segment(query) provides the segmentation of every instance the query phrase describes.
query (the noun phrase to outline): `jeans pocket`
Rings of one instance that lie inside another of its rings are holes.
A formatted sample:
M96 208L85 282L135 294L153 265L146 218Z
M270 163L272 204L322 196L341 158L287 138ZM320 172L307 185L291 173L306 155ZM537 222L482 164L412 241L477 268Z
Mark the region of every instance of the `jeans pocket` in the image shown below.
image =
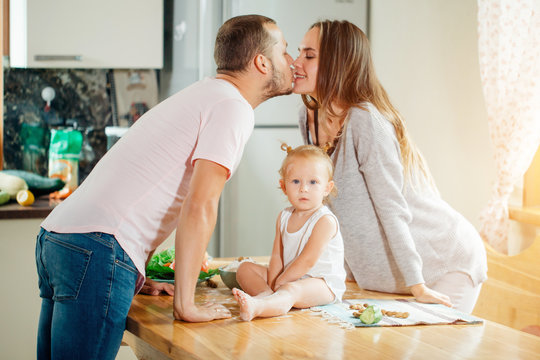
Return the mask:
M115 262L115 264L124 269L136 275L138 274L138 270L136 269L131 261L128 263L124 262L120 260L116 259Z
M76 299L84 279L92 253L91 251L57 239L47 236L42 245L42 256L44 268L49 277L49 282L53 292L53 300L58 301Z

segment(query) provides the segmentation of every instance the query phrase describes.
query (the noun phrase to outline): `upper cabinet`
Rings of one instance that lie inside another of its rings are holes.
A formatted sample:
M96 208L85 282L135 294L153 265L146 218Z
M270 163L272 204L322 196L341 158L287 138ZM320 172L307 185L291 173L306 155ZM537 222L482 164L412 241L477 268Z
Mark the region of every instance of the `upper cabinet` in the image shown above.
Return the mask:
M163 0L10 0L10 66L29 68L163 68Z

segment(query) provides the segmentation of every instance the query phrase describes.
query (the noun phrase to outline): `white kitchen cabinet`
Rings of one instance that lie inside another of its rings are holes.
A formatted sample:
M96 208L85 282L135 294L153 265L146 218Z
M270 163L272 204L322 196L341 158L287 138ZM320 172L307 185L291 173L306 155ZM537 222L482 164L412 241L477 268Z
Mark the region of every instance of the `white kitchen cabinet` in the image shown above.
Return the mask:
M38 279L35 260L35 249L36 239L42 219L1 219L0 224L0 233L2 234L0 244L0 270L2 274L2 289L8 289L0 299L0 316L2 320L2 326L0 326L0 339L1 359L36 359L37 330L41 304L38 287Z
M0 359L36 359L37 336L38 324L41 306L41 298L39 297L38 280L35 257L36 238L43 218L34 218L30 219L0 219L0 272L2 276L2 282L3 294L0 298L0 318L2 322L0 329ZM122 346L115 360L136 360L137 358L127 346ZM175 241L168 239L169 245Z
M10 66L28 68L161 68L163 63L163 0L35 0L10 0Z

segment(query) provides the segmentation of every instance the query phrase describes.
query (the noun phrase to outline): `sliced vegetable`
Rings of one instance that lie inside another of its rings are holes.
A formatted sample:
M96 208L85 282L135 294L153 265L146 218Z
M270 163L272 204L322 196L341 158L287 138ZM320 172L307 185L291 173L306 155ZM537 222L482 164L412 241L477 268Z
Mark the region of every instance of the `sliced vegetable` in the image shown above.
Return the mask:
M382 314L380 307L377 305L370 305L364 310L360 316L360 319L363 323L368 324L375 324L381 321L383 315Z
M205 254L205 259L203 261L200 271L203 272L208 272L209 268L209 264L207 256L206 255L208 254Z

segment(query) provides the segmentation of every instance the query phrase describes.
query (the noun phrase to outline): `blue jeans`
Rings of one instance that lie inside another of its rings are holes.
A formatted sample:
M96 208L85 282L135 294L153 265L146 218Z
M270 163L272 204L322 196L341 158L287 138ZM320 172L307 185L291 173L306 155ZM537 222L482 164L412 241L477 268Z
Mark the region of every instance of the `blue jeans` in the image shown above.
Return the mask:
M42 229L37 237L36 252L36 260L42 304L38 328L37 359L114 359L119 349L125 328L127 315L134 295L138 271L132 261L119 245L113 235L103 233L65 234L53 233Z

